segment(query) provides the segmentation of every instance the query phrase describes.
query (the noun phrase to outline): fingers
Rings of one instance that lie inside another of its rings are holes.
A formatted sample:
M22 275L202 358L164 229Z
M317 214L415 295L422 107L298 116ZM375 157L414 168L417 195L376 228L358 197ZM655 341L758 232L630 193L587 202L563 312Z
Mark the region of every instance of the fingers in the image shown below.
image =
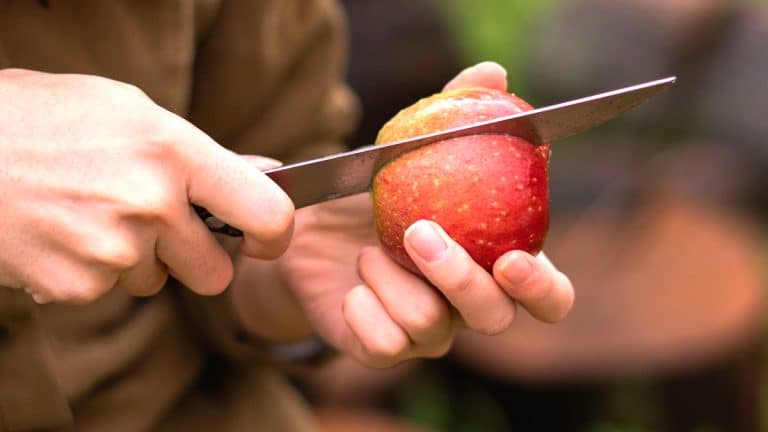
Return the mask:
M354 288L346 295L343 305L343 312L345 320L356 337L357 346L353 348L353 353L361 362L372 367L387 367L395 364L403 359L404 355L410 344L408 336L392 319L373 291L363 285Z
M254 163L223 148L193 126L185 122L178 132L185 146L190 147L183 153L189 162L188 179L188 195L191 202L203 206L220 219L242 230L245 238L242 250L249 256L266 259L276 258L285 251L292 233L294 208L293 204L287 195L259 169L254 167Z
M149 296L158 293L164 286L168 278L168 274L167 267L160 261L155 256L154 252L144 256L138 264L124 272L119 278L116 287L134 296Z
M78 260L72 257L57 253L40 256L39 261L35 263L37 267L46 270L42 272L30 268L23 278L26 282L23 289L32 296L36 302L41 303L56 302L74 304L87 304L99 298L112 289L117 280L117 274L109 271L95 271L91 268L82 266Z
M167 265L169 273L191 290L203 295L213 295L221 293L231 282L233 275L233 265L228 254L215 239L204 224L197 216L191 207L187 207L182 211L178 211L177 223L165 226L160 232L156 246L156 252L158 259Z
M293 224L293 205L283 191L267 178L261 171L281 166L281 162L267 157L252 155L237 155L221 147L201 131L182 120L175 132L189 149L184 153L192 163L188 173L187 195L190 201L201 205L226 222L243 230L245 237L243 247L245 254L260 258L275 258L284 251L291 236ZM191 290L204 295L218 294L228 286L233 276L233 266L228 255L190 208L182 205L160 230L154 251L146 251L141 262L121 275L118 285L129 293L142 296L154 294L164 285L169 273Z
M452 337L452 315L448 304L438 292L418 277L403 269L396 263L387 257L381 248L370 247L361 251L358 261L359 272L362 279L370 288L381 302L387 313L397 325L406 332L411 341L424 347L421 351L427 354L439 355L445 352Z
M399 266L386 255L381 248L367 247L361 251L358 261L358 271L365 285L359 285L346 294L343 305L343 316L353 336L347 348L363 363L372 367L387 367L407 359L417 357L437 357L446 353L452 344L457 327L451 308L440 294L425 281Z
M537 319L546 322L555 322L564 318L571 309L574 299L574 291L571 283L565 275L557 270L543 253L536 258L522 251L512 251L499 258L495 264L493 270L494 277L507 293L511 297L520 302L531 315Z
M148 239L155 237L151 231L134 232L131 236L126 234L110 236L105 234L97 241L94 236L83 234L91 230L99 231L90 224L77 224L80 241L74 254L60 245L56 245L36 263L35 269L46 269L42 272L30 269L29 274L21 276L26 282L24 287L38 303L55 302L82 304L94 301L115 287L137 296L147 296L157 293L164 285L170 272L182 283L199 294L218 294L228 286L232 277L232 266L229 256L188 206L182 206L181 216L173 218L175 224L160 228L156 243Z
M467 252L447 235L440 226L431 221L421 220L410 226L405 232L405 249L421 271L442 293L458 311L465 322L471 329L484 334L497 334L509 327L515 315L515 303L497 284L491 275L471 259Z
M482 87L506 91L507 89L507 77L505 69L495 62L483 62L463 70L454 78L445 85L444 90L449 90L466 87Z
M17 102L3 112L3 133L10 138L0 152L0 159L13 169L0 175L4 196L3 224L23 230L24 237L0 230L0 242L9 252L2 256L2 282L27 289L39 300L84 302L94 300L116 286L138 295L153 294L166 278L165 269L190 288L205 295L222 291L232 278L232 265L227 255L190 207L190 199L245 232L244 249L252 256L268 258L277 256L286 248L293 224L293 206L288 197L260 170L268 165L266 159L248 160L222 148L203 132L181 118L157 106L136 87L88 75L60 75L15 71L3 75L2 93ZM31 112L42 122L26 124ZM25 249L26 254L19 257L18 250Z

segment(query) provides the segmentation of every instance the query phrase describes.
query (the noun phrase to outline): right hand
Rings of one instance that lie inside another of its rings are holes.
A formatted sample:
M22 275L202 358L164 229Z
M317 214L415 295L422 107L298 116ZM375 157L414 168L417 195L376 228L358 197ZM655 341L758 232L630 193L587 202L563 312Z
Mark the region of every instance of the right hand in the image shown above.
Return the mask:
M219 218L245 232L242 248L245 255L265 259L277 258L286 248L292 232L294 208L289 198L250 161L227 150L185 120L156 105L136 87L100 77L81 75L60 75L10 69L0 71L0 255L0 286L27 290L39 302L91 302L116 286L136 296L152 295L162 288L169 274L199 294L218 294L231 282L233 270L229 256L192 209L191 202L205 207Z

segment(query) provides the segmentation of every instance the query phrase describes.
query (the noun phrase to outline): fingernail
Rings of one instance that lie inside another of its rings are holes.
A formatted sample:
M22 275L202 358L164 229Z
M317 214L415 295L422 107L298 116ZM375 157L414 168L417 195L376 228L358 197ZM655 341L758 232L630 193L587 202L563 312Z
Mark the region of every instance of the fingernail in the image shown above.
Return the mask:
M447 245L444 240L431 223L427 221L422 220L413 224L406 230L405 237L412 248L421 258L428 262L433 262L443 257L447 249Z
M529 279L532 275L534 271L532 264L529 261L522 253L516 252L512 252L507 260L507 264L503 266L502 275L510 284L514 285L522 283Z

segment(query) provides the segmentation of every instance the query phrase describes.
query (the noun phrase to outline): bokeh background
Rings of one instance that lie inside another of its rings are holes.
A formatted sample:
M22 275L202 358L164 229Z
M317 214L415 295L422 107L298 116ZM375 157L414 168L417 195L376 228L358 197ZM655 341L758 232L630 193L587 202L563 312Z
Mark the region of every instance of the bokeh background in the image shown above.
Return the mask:
M554 143L551 168L552 226L545 250L555 263L573 279L577 293L576 305L567 320L554 325L536 323L523 312L512 330L495 337L463 335L446 359L412 362L387 370L368 370L343 357L296 382L315 405L324 431L595 431L768 431L768 362L765 333L768 204L768 2L741 0L346 0L351 39L349 80L361 99L365 117L349 145L373 142L377 129L398 110L436 91L459 70L478 61L494 60L508 68L510 89L536 107L674 74L679 83L639 109L590 132Z

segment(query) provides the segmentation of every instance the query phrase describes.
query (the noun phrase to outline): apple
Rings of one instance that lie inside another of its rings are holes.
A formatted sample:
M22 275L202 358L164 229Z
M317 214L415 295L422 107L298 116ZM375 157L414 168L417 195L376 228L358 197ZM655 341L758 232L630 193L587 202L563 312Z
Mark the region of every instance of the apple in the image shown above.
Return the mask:
M541 249L549 226L549 190L548 181L549 145L535 145L518 136L510 134L478 134L440 141L409 152L384 165L375 175L371 188L376 228L380 243L388 255L401 265L415 273L420 273L406 252L403 243L405 230L416 221L426 219L436 222L469 253L476 262L491 273L494 262L503 254L514 249L536 254ZM526 111L533 108L519 97L501 90L472 87L441 92L421 100L399 112L381 128L375 143L381 144Z

